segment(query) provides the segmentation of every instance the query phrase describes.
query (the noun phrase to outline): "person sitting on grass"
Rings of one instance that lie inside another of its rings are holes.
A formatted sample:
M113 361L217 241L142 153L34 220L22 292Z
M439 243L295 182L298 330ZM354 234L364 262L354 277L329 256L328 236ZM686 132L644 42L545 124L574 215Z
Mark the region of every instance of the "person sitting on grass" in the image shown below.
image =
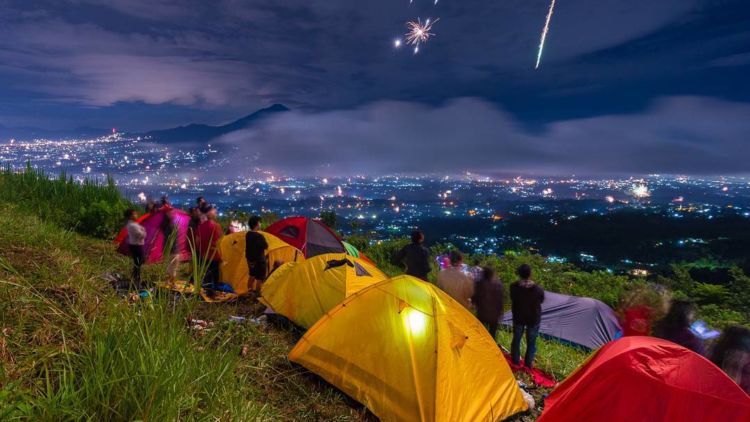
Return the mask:
M544 290L531 280L532 270L528 264L522 264L517 271L520 280L510 284L510 294L512 307L513 329L513 334L511 346L511 357L514 365L520 365L520 347L521 339L525 331L526 343L526 351L524 361L526 368L532 368L536 351L536 342L539 331L541 319L541 305L544 300Z
M476 284L475 293L471 301L477 307L477 318L488 330L494 341L496 335L498 326L498 322L503 312L504 302L504 287L502 283L495 278L495 274L493 269L488 267L483 267L481 277Z
M265 280L268 274L268 263L266 254L269 246L265 238L260 232L261 222L261 218L257 216L251 216L248 220L248 226L250 230L246 234L246 244L245 253L251 281L255 281L255 291L257 295L260 291L260 287Z
M470 311L472 306L471 299L474 294L474 281L466 274L462 271L463 261L463 257L461 253L457 251L451 251L450 256L450 266L438 274L437 285L442 290Z
M136 211L132 209L127 209L124 214L127 221L127 225L128 241L129 251L133 261L132 276L131 274L132 288L140 289L142 284L141 277L141 268L145 261L145 255L144 248L146 236L146 230L142 225L137 222L137 215Z

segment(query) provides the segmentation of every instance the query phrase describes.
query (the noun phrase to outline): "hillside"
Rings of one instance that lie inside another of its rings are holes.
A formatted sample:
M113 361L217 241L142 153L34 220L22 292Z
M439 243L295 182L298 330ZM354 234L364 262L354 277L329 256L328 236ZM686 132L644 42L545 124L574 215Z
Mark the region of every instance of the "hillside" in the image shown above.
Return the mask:
M69 418L174 420L238 419L243 420L323 420L356 421L374 419L364 408L303 369L290 363L285 356L301 334L290 326L229 322L229 316L256 317L263 309L247 302L217 305L162 294L149 301L134 302L117 294L101 276L110 272L127 273L129 262L114 253L111 243L78 235L12 209L0 215L0 242L8 246L0 258L0 309L1 321L0 354L3 369L0 375L0 419L59 420ZM562 377L576 367L585 356L560 345L541 342L538 364ZM193 330L185 322L188 317L209 321L209 330ZM145 277L156 281L164 271L159 266L149 268ZM499 337L504 345L510 345L507 332Z
M302 368L289 362L286 355L302 334L296 327L251 320L261 315L263 308L247 301L227 304L206 304L195 297L157 291L151 297L136 301L126 292L116 290L102 276L115 273L128 274L130 262L115 252L111 241L93 238L111 238L117 230L121 213L128 205L111 185L79 184L67 178L48 179L45 175L29 169L24 173L0 173L0 194L17 201L0 214L0 241L4 246L0 264L0 420L322 420L355 421L375 419L365 408ZM540 340L537 365L562 380L585 358L585 354L565 346ZM381 244L367 251L389 273L397 270L386 263L391 249L401 244L400 240ZM165 269L162 264L148 267L143 277L152 283L162 280ZM206 320L208 329L197 329L189 320ZM507 349L511 340L504 331L498 338ZM513 420L533 420L536 411ZM548 390L533 390L538 401ZM232 322L230 316L245 317L245 322Z
M120 228L123 210L132 206L109 180L107 184L79 183L62 175L52 179L29 168L24 173L0 172L0 196L13 199L0 214L0 241L3 246L0 264L0 420L322 420L355 421L375 419L365 408L307 371L290 363L286 356L303 333L288 324L269 323L261 316L264 308L247 300L224 304L208 304L196 298L158 290L143 298L112 287L103 275L128 274L130 262L116 253L110 240ZM536 281L550 291L599 299L616 309L635 295L658 306L665 285L674 296L694 297L701 306L700 317L717 327L746 322L750 279L739 269L731 269L728 286L720 288L692 280L688 265L674 265L674 278L659 277L656 285L637 278L603 272L584 272L570 264L548 263L541 256L508 251L503 255L468 255L467 263L493 267L501 280L512 280L519 263L531 263ZM535 365L561 381L587 358L586 352L540 339ZM371 243L365 233L347 238L390 276L401 271L390 264L390 257L406 242L405 238ZM164 281L165 264L147 267L143 278L150 283ZM510 345L510 333L501 330L496 341L507 350ZM539 415L540 407L510 420L529 421ZM550 390L530 389L538 404ZM453 246L437 244L431 249L434 254L443 253ZM266 225L273 217L267 214L264 219ZM531 385L525 374L520 380Z

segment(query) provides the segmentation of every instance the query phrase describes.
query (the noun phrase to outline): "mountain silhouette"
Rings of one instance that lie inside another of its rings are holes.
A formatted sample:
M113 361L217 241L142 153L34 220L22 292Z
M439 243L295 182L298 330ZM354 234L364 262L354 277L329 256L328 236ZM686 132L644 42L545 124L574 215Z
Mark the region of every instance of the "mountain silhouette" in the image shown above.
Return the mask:
M141 135L160 143L204 143L221 136L237 130L248 128L262 120L279 113L289 111L289 108L280 104L275 104L269 107L261 109L253 113L225 125L215 126L203 124L192 124L169 129L151 131Z

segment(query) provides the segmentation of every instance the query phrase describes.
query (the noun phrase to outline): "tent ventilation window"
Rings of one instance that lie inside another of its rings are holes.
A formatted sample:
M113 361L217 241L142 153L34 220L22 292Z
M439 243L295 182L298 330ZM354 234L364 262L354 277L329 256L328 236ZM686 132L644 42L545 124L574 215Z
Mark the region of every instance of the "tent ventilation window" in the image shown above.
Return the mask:
M282 229L279 233L280 234L287 237L294 238L298 238L300 234L300 232L298 228L293 226L287 226Z
M358 263L354 261L355 274L358 276L363 276L372 277L372 275L363 267Z

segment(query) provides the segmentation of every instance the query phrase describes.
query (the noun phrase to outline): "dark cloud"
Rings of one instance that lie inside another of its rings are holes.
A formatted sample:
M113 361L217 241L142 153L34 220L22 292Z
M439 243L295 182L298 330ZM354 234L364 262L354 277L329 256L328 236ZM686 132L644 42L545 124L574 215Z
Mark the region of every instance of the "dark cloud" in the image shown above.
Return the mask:
M412 163L441 163L436 166L411 164L416 168L495 168L603 172L626 171L738 171L734 158L743 134L718 124L707 129L697 124L692 113L720 122L716 109L730 114L750 101L750 87L747 83L750 5L746 0L587 0L558 2L540 70L533 70L541 28L549 0L441 0L436 7L431 0L352 1L348 0L291 0L280 2L257 0L36 0L0 0L0 124L65 127L104 126L140 131L195 122L222 123L273 103L282 103L297 111L268 137L297 145L297 151L315 150L308 137L292 141L308 124L318 140L349 138L347 145L338 147L350 164L363 157L373 169L403 171ZM415 56L408 49L394 50L392 42L405 31L404 22L417 17L441 18L434 28L436 36ZM450 151L465 144L494 155L468 153L457 156ZM713 138L726 151L710 150L706 139ZM330 133L320 132L324 121Z
M339 0L293 0L278 4L260 1L73 0L67 7L35 4L33 15L27 2L12 2L0 31L0 55L6 72L26 74L24 89L48 95L51 99L104 107L118 102L171 103L182 105L250 106L269 101L320 108L362 103L387 98L431 97L436 86L451 87L496 77L503 72L529 72L535 56L539 30L546 10L546 0L471 1L445 1L436 7L427 1L409 5L406 1L358 2ZM544 62L548 66L632 40L684 17L697 6L699 0L630 0L602 0L559 5ZM424 14L443 17L435 29L437 36L418 58L405 51L393 52L391 40L404 32L403 22ZM438 95L446 98L461 96L455 89ZM447 78L455 81L453 85L444 83Z
M350 110L313 113L293 112L282 114L260 128L228 134L221 143L239 148L234 160L238 166L247 168L248 161L260 167L274 167L292 174L338 175L435 172L454 175L466 171L490 173L551 174L645 174L649 173L734 174L747 173L750 148L745 139L750 130L750 105L698 97L671 97L659 99L640 113L603 116L555 122L547 125L541 133L530 133L508 113L483 100L471 98L456 99L438 107L403 102L383 101ZM225 169L236 173L238 167Z

